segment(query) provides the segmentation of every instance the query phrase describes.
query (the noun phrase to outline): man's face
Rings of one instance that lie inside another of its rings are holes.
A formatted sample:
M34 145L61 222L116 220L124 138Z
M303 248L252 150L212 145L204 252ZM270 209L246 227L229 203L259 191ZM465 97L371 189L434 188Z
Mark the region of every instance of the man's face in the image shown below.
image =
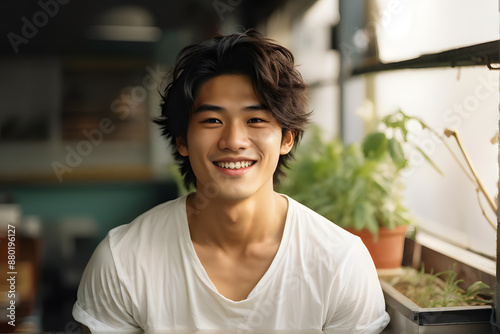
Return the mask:
M208 80L201 85L195 99L192 117L188 125L187 138L187 146L179 137L177 141L178 151L182 156L188 156L193 170L197 178L197 191L205 191L229 200L241 200L260 193L273 190L273 175L276 169L280 155L289 153L293 145L294 136L288 131L282 139L282 129L271 113L264 108L255 93L250 79L243 75L221 75Z

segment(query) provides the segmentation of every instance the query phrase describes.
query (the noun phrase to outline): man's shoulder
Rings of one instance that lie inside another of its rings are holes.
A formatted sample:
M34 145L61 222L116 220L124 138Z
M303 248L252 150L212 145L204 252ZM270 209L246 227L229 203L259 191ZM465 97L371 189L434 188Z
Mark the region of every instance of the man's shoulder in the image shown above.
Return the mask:
M352 240L358 238L328 219L304 205L289 197L289 202L293 209L295 218L297 219L297 223L299 227L309 231L313 234L317 234L328 237L338 237L350 239Z
M303 270L310 272L311 277L327 277L326 281L330 281L345 284L350 279L350 275L339 275L343 268L347 268L350 273L354 267L363 272L359 264L371 261L369 253L360 238L354 235L312 210L296 201L290 200L293 218L292 226L294 231L291 234L291 254L300 254L300 259L305 259L303 266Z
M290 198L290 202L293 210L292 214L295 220L293 224L297 232L295 237L303 240L307 246L317 249L333 254L344 254L349 253L362 247L362 243L359 237L352 234L316 212L302 204Z
M149 240L154 241L153 236L158 235L168 236L168 231L175 227L175 225L185 220L185 197L178 198L165 202L154 207L140 215L131 222L114 228L108 232L111 248L120 243L130 244L145 239L152 238Z

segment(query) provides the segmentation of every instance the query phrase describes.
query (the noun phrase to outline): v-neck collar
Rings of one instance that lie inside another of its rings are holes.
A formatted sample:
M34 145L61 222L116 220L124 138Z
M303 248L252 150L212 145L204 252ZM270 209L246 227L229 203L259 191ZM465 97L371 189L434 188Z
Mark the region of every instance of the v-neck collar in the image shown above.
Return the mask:
M181 199L183 204L179 207L182 209L180 225L181 237L181 247L185 248L186 253L191 258L193 267L199 277L205 284L211 290L222 299L232 304L241 304L249 302L266 283L278 268L283 258L290 239L291 223L293 221L292 216L292 209L291 200L287 195L279 194L286 199L288 204L283 233L279 247L269 267L254 287L246 298L239 301L232 300L220 294L208 275L199 258L195 250L191 239L187 216L187 194Z

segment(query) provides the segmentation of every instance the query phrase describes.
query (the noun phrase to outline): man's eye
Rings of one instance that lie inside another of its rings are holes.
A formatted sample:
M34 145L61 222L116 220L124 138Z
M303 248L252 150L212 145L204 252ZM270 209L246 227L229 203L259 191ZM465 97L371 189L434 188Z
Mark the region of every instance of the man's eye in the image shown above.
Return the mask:
M265 122L265 120L258 118L253 118L248 121L250 123L260 123Z
M202 122L202 123L217 124L222 124L222 122L220 120L213 118L209 119L207 119L203 121Z

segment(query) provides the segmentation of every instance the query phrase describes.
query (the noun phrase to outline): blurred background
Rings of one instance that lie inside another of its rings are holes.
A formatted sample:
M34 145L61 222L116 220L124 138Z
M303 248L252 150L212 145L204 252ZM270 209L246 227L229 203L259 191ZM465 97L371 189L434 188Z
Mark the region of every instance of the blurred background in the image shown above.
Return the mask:
M192 0L175 1L55 0L23 1L5 0L0 5L0 223L4 236L0 245L2 266L7 263L6 233L8 224L15 226L17 234L18 293L27 297L17 315L29 316L24 319L26 328L47 331L77 331L71 312L81 274L94 248L111 228L127 223L146 210L179 194L171 173L170 149L150 120L159 110L159 93L164 87L162 82L181 48L219 33L227 34L253 27L291 49L310 90L313 121L321 127L325 138L339 137L347 143L359 141L364 136L366 116L374 113L380 117L400 109L410 115L419 117L436 128L450 127L457 130L489 194L496 197L498 177L498 151L497 147L499 90L498 49L480 47L484 43L499 40L498 2L494 0ZM423 134L414 137L445 173L442 177L421 160L410 158L410 170L405 176L405 201L418 220L420 228L437 238L472 251L492 260L495 256L496 234L484 221L475 190L448 154L442 143ZM412 70L397 62L462 47L479 46L468 51L452 52L443 58L424 59ZM0 291L9 291L5 281L8 270L2 267ZM0 292L0 304L8 305L6 294ZM380 68L380 63L397 65Z

